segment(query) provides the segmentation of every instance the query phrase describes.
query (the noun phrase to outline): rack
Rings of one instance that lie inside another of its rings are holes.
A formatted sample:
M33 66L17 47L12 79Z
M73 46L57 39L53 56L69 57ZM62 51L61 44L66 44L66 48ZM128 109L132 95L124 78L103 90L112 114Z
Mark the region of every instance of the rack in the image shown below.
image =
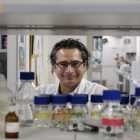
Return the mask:
M0 49L0 53L7 53L7 49Z
M93 63L92 72L95 73L100 73L100 79L99 83L102 84L102 64L101 66L102 58L102 36L94 36L93 39ZM98 80L93 78L93 81L97 81Z

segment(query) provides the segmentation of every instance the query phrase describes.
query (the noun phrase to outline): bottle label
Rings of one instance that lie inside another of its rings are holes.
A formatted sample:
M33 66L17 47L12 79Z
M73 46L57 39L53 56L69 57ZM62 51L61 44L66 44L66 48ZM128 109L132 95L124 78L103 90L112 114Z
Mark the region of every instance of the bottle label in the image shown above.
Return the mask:
M93 111L95 112L91 112L91 117L97 117L98 119L99 115L99 111Z
M43 118L48 118L49 120L50 116L50 113L35 113L34 115L34 119Z
M61 111L61 113L57 113L52 115L52 120L66 120L66 112L62 111Z
M102 118L101 124L103 125L110 126L123 126L124 124L124 119L114 119Z
M7 122L6 125L6 132L11 133L19 132L19 123L17 122Z

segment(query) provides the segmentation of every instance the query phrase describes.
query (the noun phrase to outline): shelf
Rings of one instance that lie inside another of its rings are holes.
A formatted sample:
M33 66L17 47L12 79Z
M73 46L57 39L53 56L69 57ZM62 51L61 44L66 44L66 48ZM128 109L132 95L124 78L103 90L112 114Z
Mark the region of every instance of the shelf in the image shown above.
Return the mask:
M103 51L100 49L93 49L93 51Z
M102 72L102 65L93 65L92 70L92 72Z
M7 53L7 49L0 49L0 53Z

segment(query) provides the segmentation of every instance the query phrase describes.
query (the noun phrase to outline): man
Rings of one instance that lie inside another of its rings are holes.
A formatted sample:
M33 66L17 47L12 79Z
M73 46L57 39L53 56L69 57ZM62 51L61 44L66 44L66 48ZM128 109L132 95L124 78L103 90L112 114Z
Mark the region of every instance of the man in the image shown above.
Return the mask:
M96 83L92 83L83 78L84 74L87 70L89 66L89 61L91 56L86 47L82 43L77 40L76 40L69 38L70 39L65 39L59 42L54 45L51 53L50 54L50 60L52 67L52 73L55 72L59 80L54 84L50 84L42 86L39 87L40 93L43 94L66 94L66 93L74 95L75 94L89 94L87 95L94 94L102 94L103 92L103 90L108 89Z

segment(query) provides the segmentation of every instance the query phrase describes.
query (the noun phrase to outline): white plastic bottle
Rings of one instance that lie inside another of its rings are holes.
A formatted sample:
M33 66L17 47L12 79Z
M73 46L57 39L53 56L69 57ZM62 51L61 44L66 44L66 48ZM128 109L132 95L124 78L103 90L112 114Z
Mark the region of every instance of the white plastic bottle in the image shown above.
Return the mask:
M21 83L15 95L16 109L16 111L19 117L19 120L20 124L28 125L33 123L33 106L34 96L37 96L37 93L35 87L33 83L34 79L34 72L22 72L21 71L20 76Z
M123 139L124 129L124 117L123 112L120 106L120 104L121 94L119 90L104 90L103 93L103 107L100 114L100 123L101 123L99 131L100 133L100 139L106 139L110 140L117 139Z

